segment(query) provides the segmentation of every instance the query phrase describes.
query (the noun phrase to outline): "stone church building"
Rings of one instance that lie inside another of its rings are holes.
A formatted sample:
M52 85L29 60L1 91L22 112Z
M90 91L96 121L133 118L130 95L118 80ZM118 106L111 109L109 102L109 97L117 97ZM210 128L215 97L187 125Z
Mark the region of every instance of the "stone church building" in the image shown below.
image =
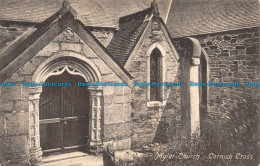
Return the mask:
M37 165L41 162L43 154L83 148L89 153L100 153L109 147L116 151L136 149L155 142L167 142L168 137L176 137L184 131L191 135L200 132L202 116L208 113L217 130L226 109L232 107L236 100L246 94L259 97L259 87L246 86L246 82L259 83L259 1L217 1L210 5L206 0L191 1L185 0L164 0L157 2L144 1L146 5L142 6L140 2L127 2L113 6L107 2L102 2L102 14L93 2L59 1L26 1L22 2L13 0L8 1L2 0L0 4L0 145L0 165ZM241 86L190 86L190 82L239 83ZM87 83L101 83L95 86L79 86L78 82ZM151 82L163 83L163 86L144 86ZM132 7L130 13L126 13L128 7ZM106 83L114 86L100 85ZM137 82L142 84L134 86Z

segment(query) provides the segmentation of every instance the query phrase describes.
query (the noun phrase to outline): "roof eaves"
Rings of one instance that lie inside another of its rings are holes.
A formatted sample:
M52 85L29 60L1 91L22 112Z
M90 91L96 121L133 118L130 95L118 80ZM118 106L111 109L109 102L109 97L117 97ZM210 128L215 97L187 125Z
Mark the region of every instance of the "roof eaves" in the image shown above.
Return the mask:
M207 35L212 35L221 33L225 33L229 32L242 30L245 29L260 28L260 24L257 25L257 24L253 26L247 26L236 28L229 29L227 30L215 31L200 33L194 33L196 34L192 33L193 34L189 33L191 34L188 33L183 35L178 34L180 35L176 34L178 35L171 35L173 36L172 38L174 39L188 37L193 37Z

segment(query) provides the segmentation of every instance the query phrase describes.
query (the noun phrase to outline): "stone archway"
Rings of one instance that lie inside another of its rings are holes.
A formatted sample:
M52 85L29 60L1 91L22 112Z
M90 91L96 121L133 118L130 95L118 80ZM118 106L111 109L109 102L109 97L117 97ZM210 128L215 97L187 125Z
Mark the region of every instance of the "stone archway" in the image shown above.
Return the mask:
M52 59L41 64L36 70L31 80L36 83L44 82L48 78L51 76L60 75L65 71L73 75L77 75L82 77L87 82L92 82L101 81L101 75L97 67L87 60L83 58L80 59L75 57L62 57L58 56L53 58ZM87 141L89 151L99 151L102 144L103 112L103 91L102 87L88 87L90 94L89 126L89 139L85 141ZM37 165L41 162L42 154L42 150L40 146L39 118L39 105L40 95L42 91L42 86L35 86L29 88L29 135L30 157L30 161L33 165Z

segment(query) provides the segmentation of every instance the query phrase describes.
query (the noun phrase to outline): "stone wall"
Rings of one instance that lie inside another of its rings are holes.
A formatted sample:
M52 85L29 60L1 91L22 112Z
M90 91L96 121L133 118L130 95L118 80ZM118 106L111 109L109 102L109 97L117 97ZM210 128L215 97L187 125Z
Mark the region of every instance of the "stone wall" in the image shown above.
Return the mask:
M131 91L129 87L105 87L103 92L104 98L104 140L103 138L105 148L109 145L111 149L115 151L117 150L121 150L130 149L131 145L131 132L132 128L131 121L130 117L131 113L130 103L131 99Z
M56 37L30 60L14 73L4 82L15 82L17 86L7 87L1 87L0 92L1 93L0 98L0 164L5 165L9 163L10 165L17 164L21 165L25 162L25 166L29 164L29 148L30 150L29 141L29 104L28 100L29 94L29 87L20 87L21 81L30 82L34 79L32 77L39 65L43 64L45 61L54 56L66 57L75 56L80 56L85 57L98 67L98 69L101 74L101 82L123 82L112 70L88 45L83 42L78 35L69 29L68 29ZM115 150L121 150L130 149L131 139L130 141L131 125L129 125L130 119L130 87L119 87L107 86L103 88L103 101L102 105L104 108L102 125L101 126L105 146L112 143Z
M176 86L170 87L164 86L164 99L165 103L149 106L147 96L147 87L136 86L132 90L128 87L104 87L103 92L104 103L103 128L102 132L105 148L109 146L114 150L120 150L134 148L141 148L143 145L155 142L166 142L169 137L178 137L178 134L181 130L181 113L184 108L180 105L188 105L185 100L186 96L182 95L182 87ZM122 80L101 60L99 56L72 31L67 31L57 37L47 45L22 67L11 76L6 82L16 82L18 86L8 87L0 87L0 164L4 165L9 164L28 164L29 156L29 120L28 87L21 87L20 82L24 81L28 82L32 81L32 76L38 66L50 57L58 55L80 55L86 57L98 67L102 78L102 82L122 82ZM207 35L193 36L200 41L201 45L208 54L209 62L209 81L214 82L236 82L240 83L240 87L209 87L208 104L208 111L212 120L217 127L223 122L222 117L225 116L227 110L231 109L238 99L242 98L246 95L259 95L259 87L249 87L245 86L245 82L260 82L259 66L259 28L253 28ZM184 80L181 77L181 71L185 69L184 63L180 65L177 61L171 48L157 22L154 22L154 24L142 43L140 48L129 66L128 70L137 82L147 82L148 59L149 55L147 53L149 49L154 43L158 43L162 47L165 52L165 82L179 82ZM20 36L26 31L28 27L1 27L0 28L0 50L8 44ZM113 34L113 30L99 31L92 29L91 31L104 46L108 43ZM184 56L185 44L183 45L183 39L173 39L180 56Z
M26 88L22 88L19 86L12 87L1 87L0 104L0 160L0 164L5 165L7 164L14 165L17 163L24 164L28 164L29 156L29 146L28 136L29 132L28 128L29 124L28 99L26 96Z
M243 98L247 95L255 96L258 95L259 97L259 86L246 86L246 82L260 82L259 65L260 67L259 54L260 43L259 36L259 28L253 28L249 29L245 29L239 30L199 36L195 36L193 37L199 40L201 45L204 49L208 55L209 71L209 81L214 82L235 82L240 83L240 87L216 87L210 86L208 90L208 112L212 120L216 126L220 126L223 121L223 117L226 115L227 111L231 109L238 100ZM180 53L186 48L184 40L179 38L173 40L177 49Z
M180 92L182 87L176 86L169 87L165 86L164 89L164 100L165 104L160 104L152 106L148 106L149 100L148 102L147 96L148 88L146 87L136 86L132 91L131 110L132 108L131 118L133 122L132 144L132 148L140 148L145 145L155 142L166 142L169 137L175 137L174 133L177 133L177 131L180 126L180 109L181 103L180 99L181 94ZM154 43L158 43L162 47L165 52L164 59L165 70L164 72L165 78L165 82L174 82L178 83L180 80L180 68L171 48L166 39L163 32L160 28L158 22L153 22L154 26L149 32L142 43L140 48L133 60L129 66L128 70L134 78L134 81L142 83L145 82L151 82L147 78L147 70L151 70L147 67L149 55L147 55L148 50ZM174 134L169 136L167 133Z

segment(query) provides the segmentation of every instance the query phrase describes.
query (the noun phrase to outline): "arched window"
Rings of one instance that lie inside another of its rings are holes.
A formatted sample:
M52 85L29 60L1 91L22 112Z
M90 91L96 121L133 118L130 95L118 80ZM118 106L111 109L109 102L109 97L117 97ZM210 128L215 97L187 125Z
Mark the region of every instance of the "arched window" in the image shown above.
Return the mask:
M155 48L152 52L150 58L150 83L157 82L157 83L161 83L161 79L162 75L161 70L161 58L162 56L160 50L157 48ZM160 86L151 86L150 89L150 101L161 101L161 90Z
M207 110L207 91L208 87L206 86L200 86L199 92L200 100L200 117L203 118L205 117ZM199 75L199 82L207 83L208 82L207 77L208 73L207 72L207 62L204 55L201 55L200 61L200 65L199 70L200 70Z

